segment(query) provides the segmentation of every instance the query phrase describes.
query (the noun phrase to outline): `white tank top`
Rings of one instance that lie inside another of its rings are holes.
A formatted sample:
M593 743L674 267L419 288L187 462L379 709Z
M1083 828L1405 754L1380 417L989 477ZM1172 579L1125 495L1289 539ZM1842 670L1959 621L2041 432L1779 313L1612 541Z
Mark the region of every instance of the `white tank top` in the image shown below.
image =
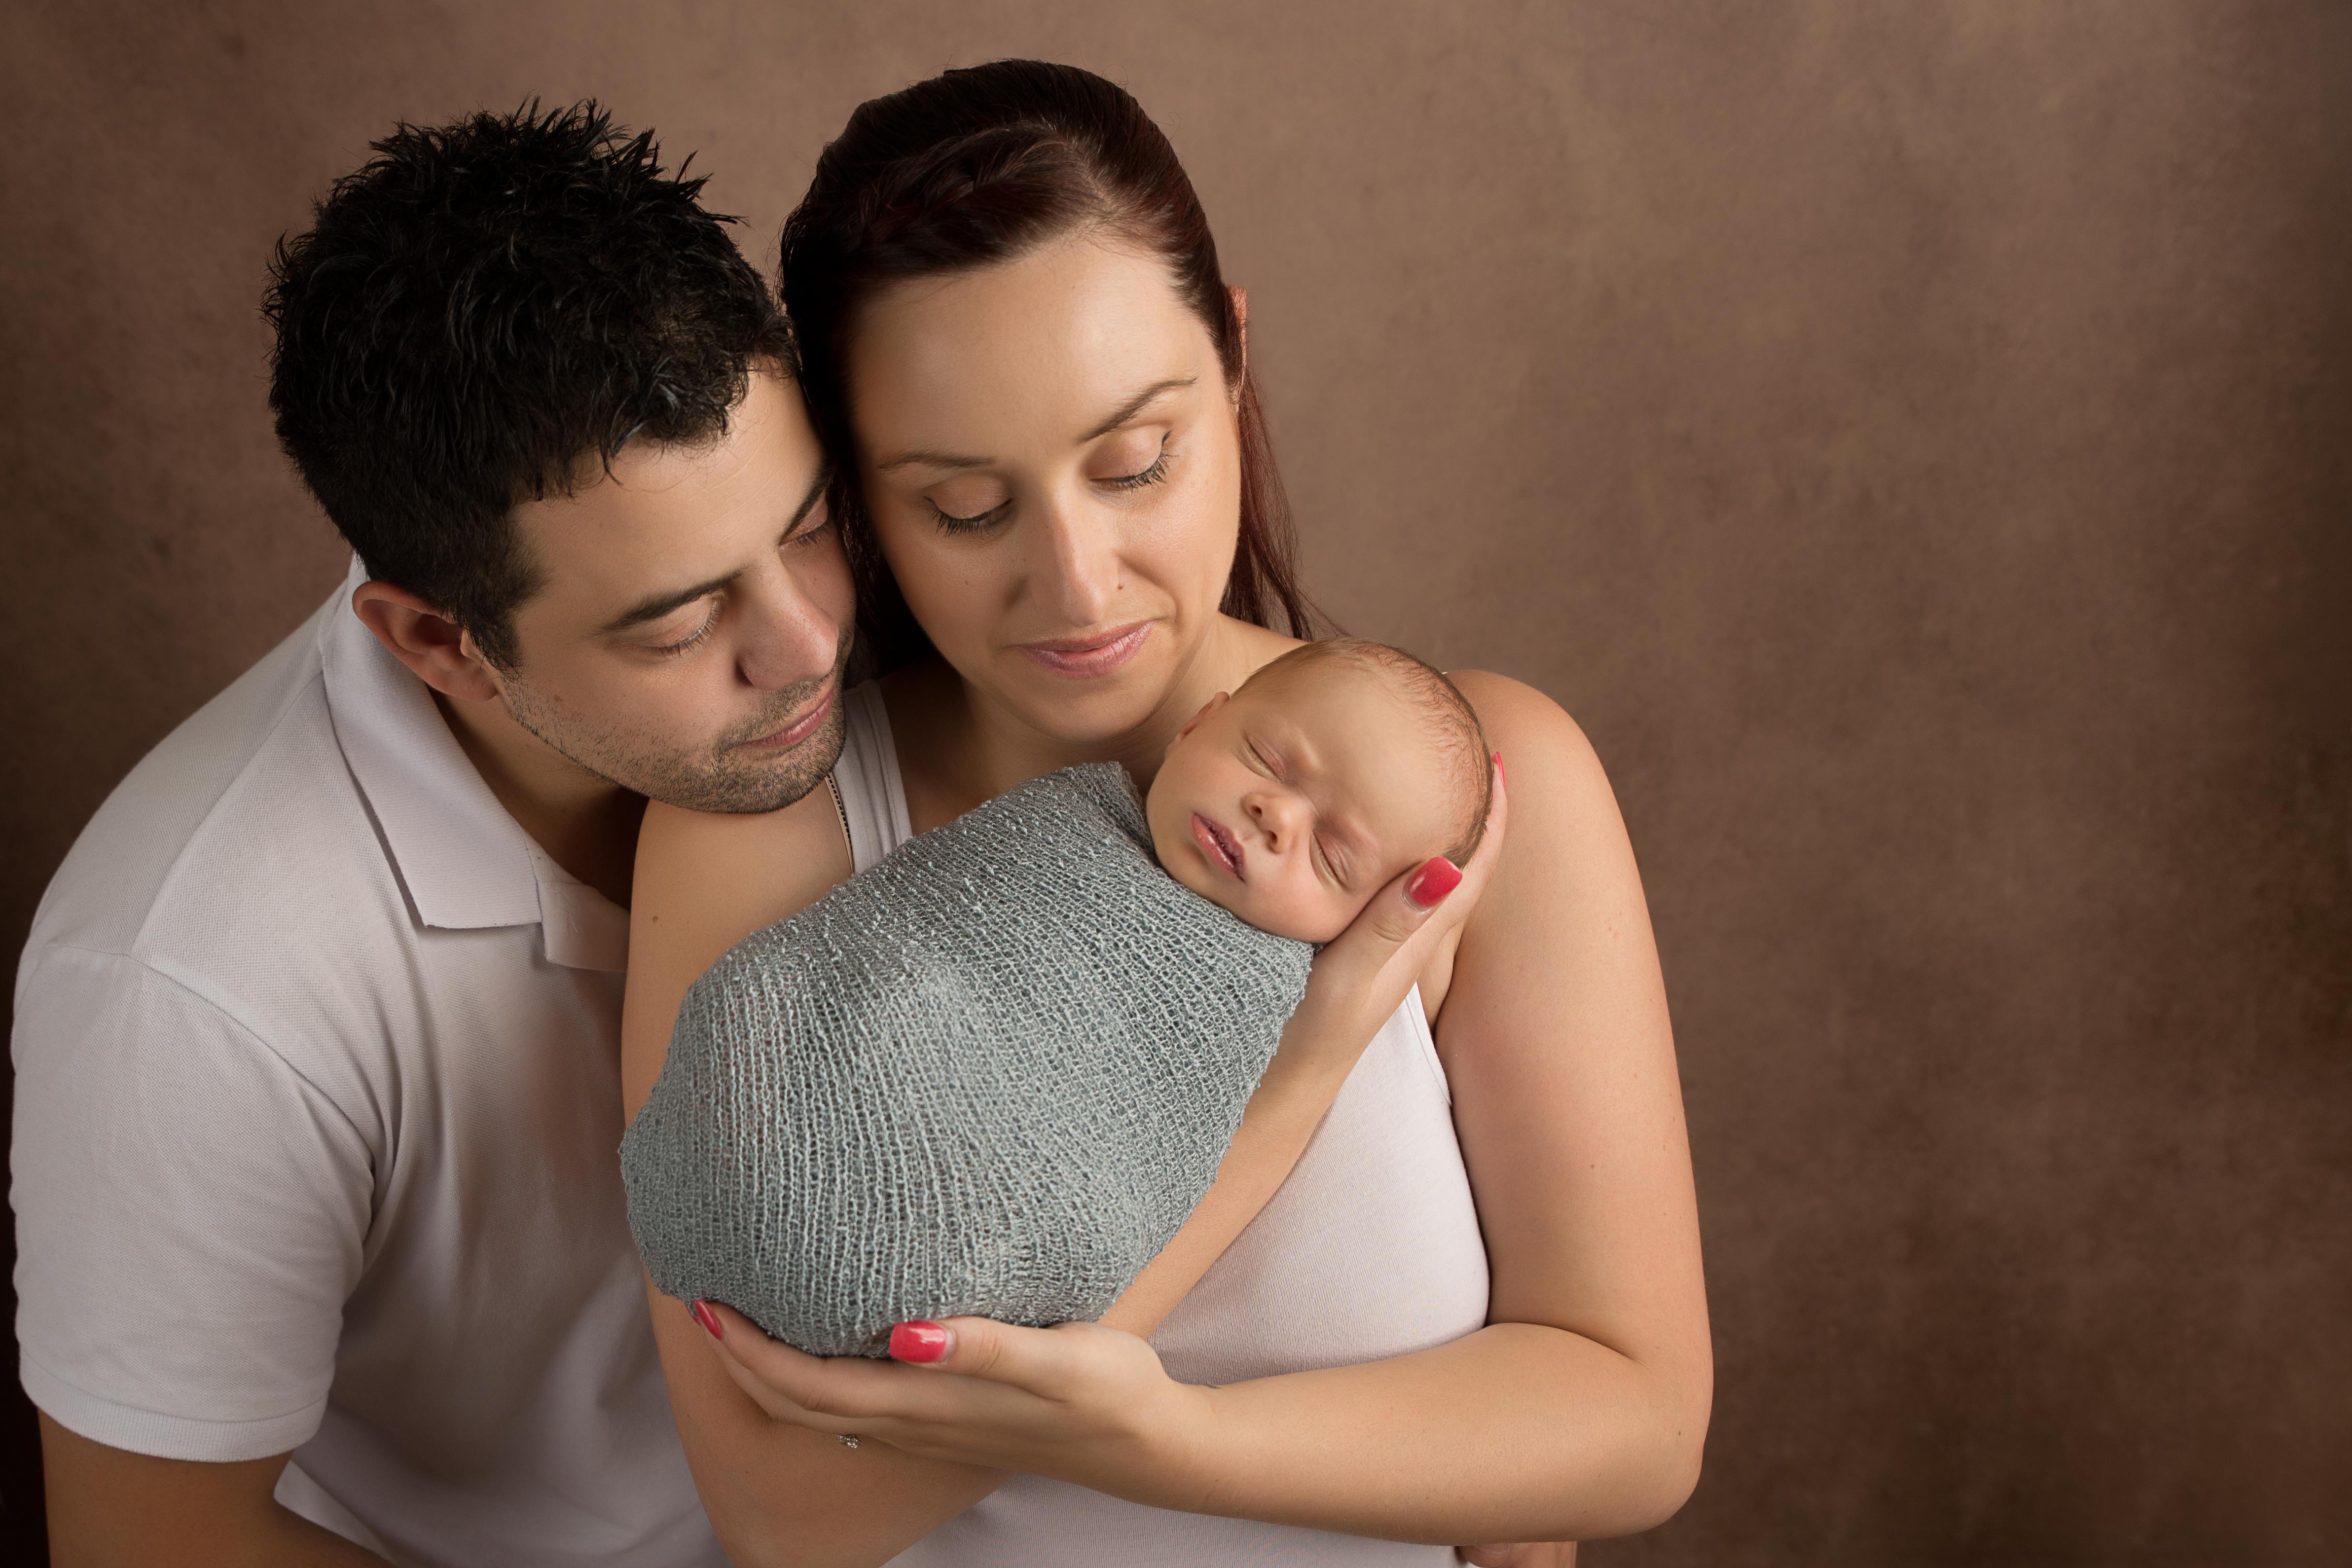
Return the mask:
M1488 1297L1487 1261L1451 1119L1449 1091L1416 989L1375 1036L1281 1189L1150 1338L1169 1373L1183 1383L1217 1384L1385 1358L1449 1342L1485 1325ZM1023 1474L893 1559L889 1568L1193 1568L1205 1563L1292 1568L1450 1568L1459 1561L1452 1547L1404 1543L1150 1508L1050 1479ZM863 871L912 836L901 774L879 687L868 682L845 695L846 742L835 773L856 870Z

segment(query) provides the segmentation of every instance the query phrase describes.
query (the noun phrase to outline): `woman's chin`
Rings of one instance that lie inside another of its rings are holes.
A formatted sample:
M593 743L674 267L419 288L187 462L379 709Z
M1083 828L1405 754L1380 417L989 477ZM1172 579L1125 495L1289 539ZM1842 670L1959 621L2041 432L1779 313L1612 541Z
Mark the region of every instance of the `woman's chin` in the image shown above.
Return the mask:
M1080 678L1041 668L1017 651L1008 655L1004 666L1012 679L1001 694L1031 727L1062 743L1083 750L1101 749L1123 741L1151 721L1164 703L1169 673L1159 658L1139 658L1109 674Z

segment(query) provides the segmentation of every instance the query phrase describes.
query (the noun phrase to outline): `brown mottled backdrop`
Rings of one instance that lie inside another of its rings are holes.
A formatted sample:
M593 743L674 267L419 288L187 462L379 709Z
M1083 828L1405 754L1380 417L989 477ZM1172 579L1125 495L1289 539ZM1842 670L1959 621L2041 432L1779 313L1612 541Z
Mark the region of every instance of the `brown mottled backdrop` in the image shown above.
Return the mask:
M1591 1550L1591 1563L2315 1563L2352 1556L2352 702L2345 629L2352 616L2352 6L2313 0L1992 4L983 4L34 5L0 17L0 945L12 952L70 837L135 758L287 631L338 578L341 552L272 446L256 301L269 246L392 121L595 94L696 162L761 261L822 142L857 100L953 63L1028 53L1082 62L1133 87L1184 153L1253 308L1254 344L1320 596L1351 627L1536 682L1581 719L1612 770L1645 868L1675 1005L1703 1208L1721 1383L1706 1479L1685 1513L1649 1538ZM18 1395L7 1419L5 1530L38 1539L30 1417Z

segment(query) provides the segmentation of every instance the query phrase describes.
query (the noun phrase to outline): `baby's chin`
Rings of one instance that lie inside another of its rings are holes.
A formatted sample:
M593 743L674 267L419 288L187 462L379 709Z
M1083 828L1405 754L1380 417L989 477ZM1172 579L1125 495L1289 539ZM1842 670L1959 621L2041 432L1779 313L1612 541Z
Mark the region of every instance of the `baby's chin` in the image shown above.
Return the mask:
M1314 913L1272 913L1251 908L1246 899L1233 896L1244 890L1226 885L1214 890L1194 889L1244 922L1269 933L1320 945L1336 938L1349 924L1348 916L1324 911Z

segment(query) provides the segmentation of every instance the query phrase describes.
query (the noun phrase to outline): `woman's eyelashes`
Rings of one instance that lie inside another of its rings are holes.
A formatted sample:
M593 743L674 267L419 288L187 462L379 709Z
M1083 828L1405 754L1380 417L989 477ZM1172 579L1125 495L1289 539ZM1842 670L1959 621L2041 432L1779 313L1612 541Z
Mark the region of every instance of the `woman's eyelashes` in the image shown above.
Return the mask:
M933 514L933 521L942 531L952 533L981 531L1002 521L1010 511L1012 504L1010 497L983 510L969 514L958 514L944 508L936 500L926 495L924 501Z
M1167 444L1167 437L1163 436L1156 455L1148 466L1132 473L1109 477L1098 481L1123 489L1139 489L1165 479L1171 456Z
M967 533L985 531L1009 519L1014 503L1009 494L983 507L978 504L986 498L951 495L942 498L927 494L921 498L938 529L950 533ZM1150 460L1143 467L1129 472L1093 477L1091 483L1119 491L1137 491L1165 480L1175 456L1169 444L1170 436L1163 432L1153 449Z

